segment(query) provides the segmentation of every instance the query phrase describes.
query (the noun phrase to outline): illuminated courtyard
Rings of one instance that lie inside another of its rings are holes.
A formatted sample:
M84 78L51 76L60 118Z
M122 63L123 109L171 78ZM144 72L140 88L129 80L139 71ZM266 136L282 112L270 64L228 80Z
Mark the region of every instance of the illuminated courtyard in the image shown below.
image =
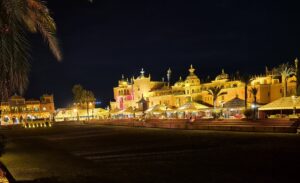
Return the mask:
M2 130L0 131L8 137L5 154L1 159L15 178L19 181L46 178L51 178L51 182L108 182L188 182L192 181L201 182L288 182L298 179L298 171L300 167L300 161L298 157L300 150L300 136L292 134L244 133L227 132L197 131L152 129L102 126L98 125L73 125L54 126L50 128Z

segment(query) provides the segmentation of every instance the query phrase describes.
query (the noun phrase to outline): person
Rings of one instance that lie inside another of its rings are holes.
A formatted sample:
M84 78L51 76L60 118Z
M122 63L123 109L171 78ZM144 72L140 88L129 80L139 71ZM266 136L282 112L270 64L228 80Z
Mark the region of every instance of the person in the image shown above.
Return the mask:
M195 118L192 117L194 116L190 116L189 122L192 123L195 121Z

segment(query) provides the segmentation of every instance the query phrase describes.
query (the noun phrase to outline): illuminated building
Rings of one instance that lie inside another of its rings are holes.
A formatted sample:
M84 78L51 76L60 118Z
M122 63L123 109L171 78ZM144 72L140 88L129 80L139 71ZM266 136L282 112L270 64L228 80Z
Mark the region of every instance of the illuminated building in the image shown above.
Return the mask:
M107 110L100 108L90 107L88 112L87 109L79 108L66 108L58 109L56 114L54 118L56 122L65 121L80 121L98 119L105 119L109 117L109 113Z
M7 102L1 102L1 125L12 124L16 124L21 122L28 121L46 119L51 120L55 111L54 101L53 99L53 95L44 95L39 99L41 100L26 100L23 97L15 95L10 98Z
M212 106L213 104L213 97L209 95L208 90L213 87L222 87L222 91L227 94L218 97L216 103L217 107L222 107L227 102L231 101L236 98L243 100L245 100L245 83L238 79L230 78L228 74L222 69L221 73L217 76L211 82L201 83L199 78L195 73L195 68L191 65L189 69L189 75L184 79L180 78L174 85L170 85L171 70L167 70L167 75L168 81L151 81L150 74L147 78L145 75L145 71L142 69L139 77L130 79L130 81L122 76L122 79L119 81L118 86L113 89L115 101L110 103L112 111L117 109L122 110L131 107L135 109L138 108L137 102L143 98L148 102L148 108L157 105L164 105L172 107L179 107L189 102L196 102ZM248 105L254 102L254 97L249 90L253 87L257 88L258 92L256 96L257 100L257 104L267 104L284 96L284 85L286 85L286 96L296 95L296 76L289 77L285 83L281 81L281 77L274 74L266 69L266 73L264 75L253 77L247 86L248 95L247 100Z

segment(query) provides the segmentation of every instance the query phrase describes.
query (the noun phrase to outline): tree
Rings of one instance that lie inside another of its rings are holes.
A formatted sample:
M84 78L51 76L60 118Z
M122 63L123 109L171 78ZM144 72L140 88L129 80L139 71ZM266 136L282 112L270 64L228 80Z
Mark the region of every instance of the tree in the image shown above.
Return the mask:
M62 57L55 34L56 30L56 26L54 21L50 15L49 11L45 3L39 0L1 0L0 3L0 71L1 69L0 78L0 100L7 100L9 96L16 92L23 94L28 84L28 77L30 65L28 60L29 56L29 45L26 36L26 32L35 33L40 32L49 45L50 49L58 61L62 59Z
M280 75L282 80L283 90L283 96L286 97L287 95L287 81L290 76L291 78L291 76L296 74L295 69L295 68L291 66L287 63L285 64L281 64L277 69L276 67L276 71L277 75Z
M259 88L253 87L251 88L249 89L251 90L249 90L252 95L253 95L254 99L253 101L255 105L257 103L257 99L258 89Z
M83 88L81 85L78 84L73 86L72 91L74 98L74 102L77 103L82 103L82 97L84 89Z
M217 86L209 88L208 93L210 95L213 97L213 101L214 109L216 108L217 102L218 97L224 95L228 93L226 92L222 92L223 87L219 86Z
M80 105L82 108L86 108L87 112L88 119L89 121L89 108L90 104L94 103L96 100L92 91L86 90L80 85L78 84L73 86L72 91L74 99L74 101L76 104L76 106Z

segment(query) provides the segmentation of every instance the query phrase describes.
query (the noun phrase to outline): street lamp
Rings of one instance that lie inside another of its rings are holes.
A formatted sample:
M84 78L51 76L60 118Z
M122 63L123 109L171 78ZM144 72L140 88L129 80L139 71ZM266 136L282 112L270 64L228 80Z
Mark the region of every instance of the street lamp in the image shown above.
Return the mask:
M94 117L94 108L92 108L92 120ZM89 107L92 107L92 102L89 102ZM88 115L89 115L89 114L88 113Z

